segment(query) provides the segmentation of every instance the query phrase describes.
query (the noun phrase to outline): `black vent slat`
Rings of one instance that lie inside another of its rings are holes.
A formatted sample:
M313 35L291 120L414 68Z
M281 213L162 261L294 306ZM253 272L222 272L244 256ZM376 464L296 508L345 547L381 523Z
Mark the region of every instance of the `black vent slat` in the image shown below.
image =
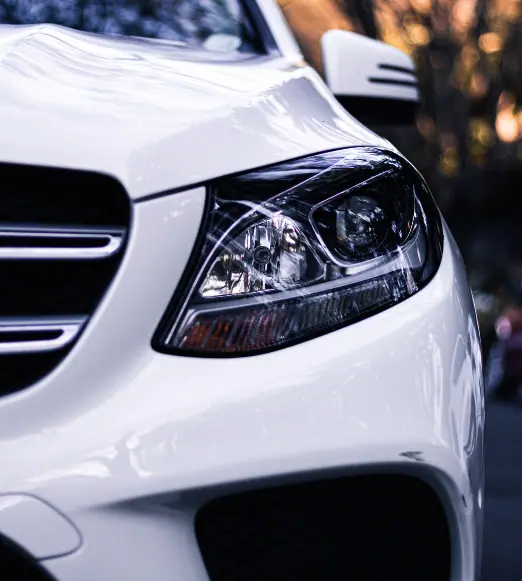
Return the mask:
M389 71L397 72L409 75L417 78L417 74L415 69L413 69L396 65L386 63L382 63L378 65L378 69Z
M450 535L444 511L438 497L428 485L416 478L396 475L375 475L302 483L251 491L213 500L198 511L195 523L197 540L211 581L294 581L302 579L309 581L369 581L395 579L403 581L449 581L451 574L451 554Z
M108 176L88 172L0 163L0 223L3 239L0 249L0 319L19 319L35 325L53 318L90 317L106 292L120 265L128 232L131 209L128 197L120 183ZM0 356L0 395L12 393L36 382L56 367L72 348L77 335L65 346L43 352L19 353L23 343L5 333L5 341L0 337ZM119 238L120 242L106 255L96 249ZM27 335L28 340L36 342L42 338L34 333ZM70 239L64 242L58 237L64 233Z

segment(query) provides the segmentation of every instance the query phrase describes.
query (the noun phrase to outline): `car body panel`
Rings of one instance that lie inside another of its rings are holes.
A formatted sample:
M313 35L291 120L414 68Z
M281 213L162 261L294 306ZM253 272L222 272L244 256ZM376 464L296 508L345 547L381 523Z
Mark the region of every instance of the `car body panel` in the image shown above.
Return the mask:
M35 497L53 507L79 531L81 546L58 558L31 551L59 581L115 580L142 581L153 574L155 581L209 581L194 534L193 516L201 504L227 491L339 474L404 473L424 479L435 489L446 510L454 544L452 581L470 581L479 575L484 485L483 440L484 408L480 344L474 307L462 260L446 225L442 264L431 282L413 297L379 314L313 340L262 355L232 359L203 359L162 354L152 350L151 339L182 278L196 243L206 208L207 180L331 149L361 145L394 148L344 111L316 72L301 62L302 57L274 0L258 0L258 5L277 42L278 52L263 56L217 54L180 48L168 43L90 35L55 26L17 27L0 26L0 161L96 171L114 176L124 185L133 203L128 245L118 274L68 357L48 375L22 392L0 399L0 493ZM30 550L33 537L30 529L16 531L18 543Z
M164 42L108 37L74 31L54 25L12 27L0 24L0 125L0 159L7 162L89 170L108 174L119 179L133 199L203 182L213 178L343 146L386 143L346 113L329 92L317 74L308 65L297 66L280 57L233 55L192 50Z
M97 554L122 525L136 539L152 528L160 538L186 537L194 506L183 497L186 492L217 488L226 484L333 470L370 470L398 466L415 475L419 471L444 493L460 544L454 571L465 571L454 579L472 579L480 534L483 485L482 439L483 405L480 344L472 300L463 265L447 234L442 264L433 281L415 296L378 315L312 341L264 355L238 359L203 359L164 355L151 350L150 339L187 262L197 232L195 216L202 216L205 194L202 188L145 202L135 205L133 234L121 270L91 323L65 362L46 379L17 396L0 401L0 490L38 495L69 516L83 534L85 546L76 558L75 579L88 579L96 569L98 579L111 579L112 569L121 557L112 547L114 561L97 562ZM162 551L164 567L158 567L157 580L181 567L185 579L203 578L182 568L199 567L188 559L184 566ZM138 579L143 570L136 564L126 578ZM165 502L176 515L171 522L162 511ZM165 539L151 546L152 556L164 546ZM56 573L63 566L55 559L48 566ZM170 268L164 266L172 248Z
M81 536L72 522L47 503L32 495L10 494L0 494L0 534L23 548L29 554L40 560L61 557L77 550L81 545Z

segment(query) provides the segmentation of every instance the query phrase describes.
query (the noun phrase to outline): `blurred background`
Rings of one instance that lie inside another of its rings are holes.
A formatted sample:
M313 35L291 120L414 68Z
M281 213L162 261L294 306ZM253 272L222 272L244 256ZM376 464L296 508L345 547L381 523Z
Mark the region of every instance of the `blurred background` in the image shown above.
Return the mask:
M278 0L297 36L308 60L322 70L319 37L330 28L348 29L387 42L412 55L418 67L423 101L414 127L374 127L376 131L391 140L424 174L458 242L466 262L473 288L481 326L484 354L486 361L496 340L495 323L501 315L508 313L511 323L517 315L522 274L522 199L519 193L522 177L522 5L519 0ZM494 351L490 379L497 377Z
M422 103L414 126L372 127L400 149L425 176L463 253L473 290L481 329L487 395L486 450L486 480L483 571L483 581L516 581L522 578L522 411L519 389L522 382L522 142L522 2L518 0L278 0L308 59L320 72L322 68L319 38L331 27L351 30L389 43L410 54L416 62L421 84Z

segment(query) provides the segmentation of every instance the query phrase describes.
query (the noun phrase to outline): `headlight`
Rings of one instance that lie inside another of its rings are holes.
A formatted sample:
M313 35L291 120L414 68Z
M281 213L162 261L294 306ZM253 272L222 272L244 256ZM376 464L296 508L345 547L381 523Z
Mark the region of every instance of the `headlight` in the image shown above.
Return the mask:
M294 344L348 325L406 299L426 285L438 268L442 252L442 233L438 211L424 182L414 168L396 154L372 148L353 148L305 158L235 177L218 180L209 186L210 213L202 247L198 249L196 265L186 283L183 296L178 296L159 327L153 343L158 350L200 356L249 355Z

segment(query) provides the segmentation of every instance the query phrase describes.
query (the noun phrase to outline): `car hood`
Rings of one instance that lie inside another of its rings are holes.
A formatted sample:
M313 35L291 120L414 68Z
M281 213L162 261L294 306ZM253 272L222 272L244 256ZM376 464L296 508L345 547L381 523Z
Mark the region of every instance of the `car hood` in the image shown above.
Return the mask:
M317 74L307 65L290 63L281 57L229 56L204 50L196 51L172 43L109 37L79 32L53 25L19 26L2 25L0 32L0 161L90 170L109 174L120 180L134 199L203 182L213 178L329 149L365 144L390 146L347 114L332 96Z

